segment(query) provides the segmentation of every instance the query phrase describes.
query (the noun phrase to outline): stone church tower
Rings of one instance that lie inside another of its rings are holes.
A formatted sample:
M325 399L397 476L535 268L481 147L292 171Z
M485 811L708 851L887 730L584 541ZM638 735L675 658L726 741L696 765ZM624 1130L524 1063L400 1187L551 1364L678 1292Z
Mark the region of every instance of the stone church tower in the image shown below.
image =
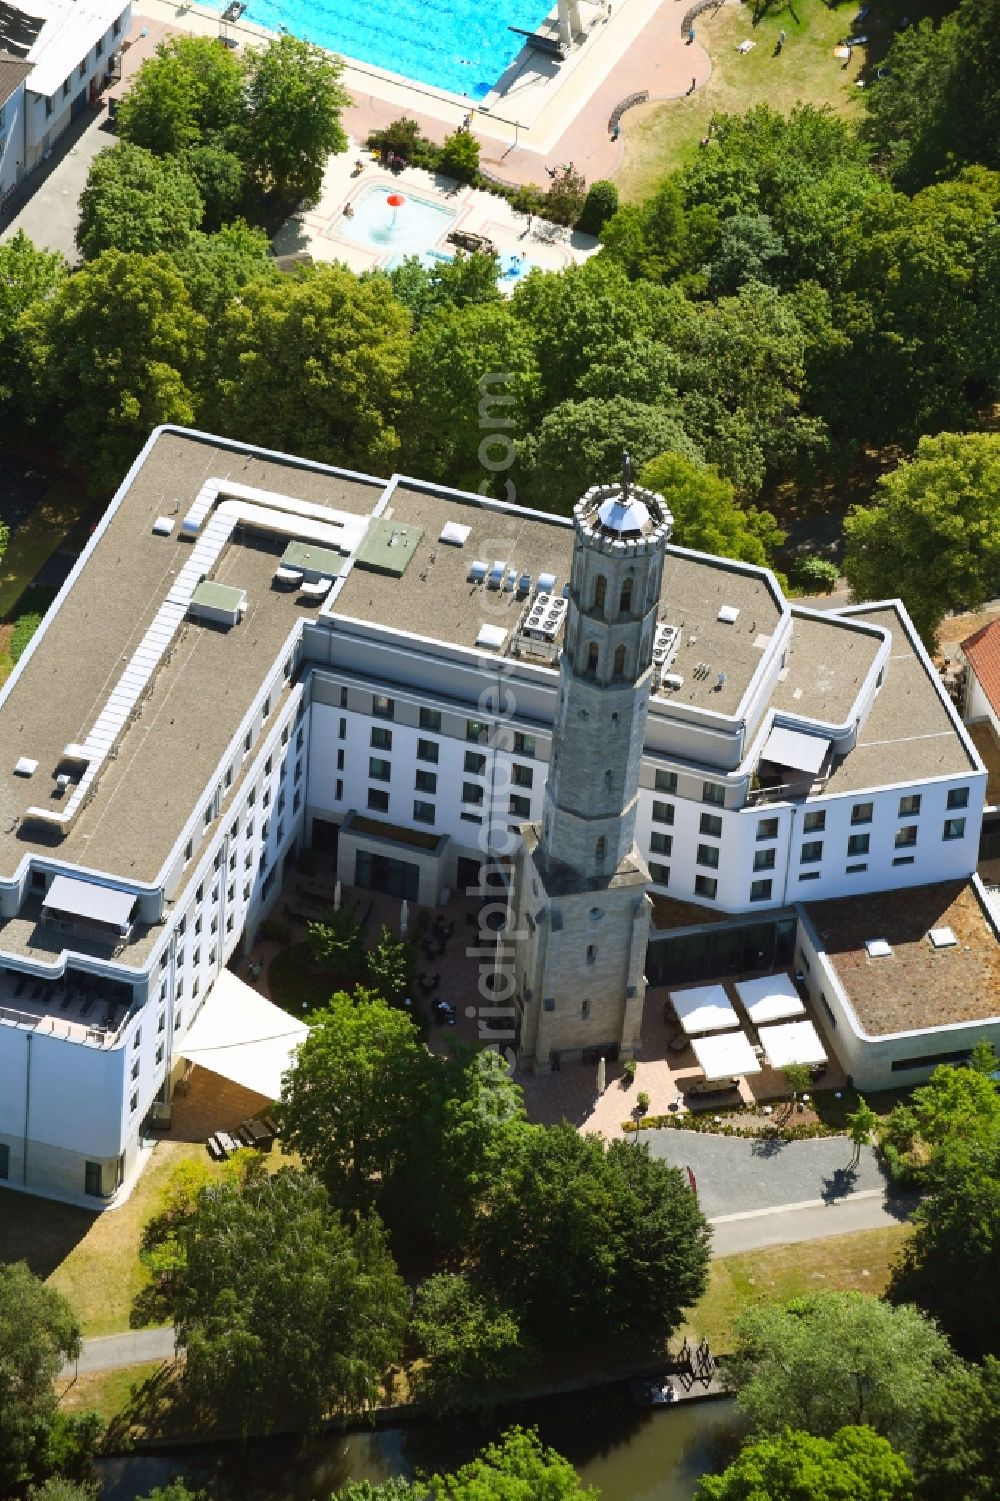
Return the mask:
M523 847L514 882L514 987L520 1010L520 1062L545 1072L555 1059L578 1060L584 1051L618 1049L620 1058L634 1057L639 1047L650 905L645 888L650 876L634 838L641 755L653 676L652 659L665 549L673 520L661 496L633 486L626 456L621 484L591 488L574 509L575 541L557 707L542 823L522 827Z

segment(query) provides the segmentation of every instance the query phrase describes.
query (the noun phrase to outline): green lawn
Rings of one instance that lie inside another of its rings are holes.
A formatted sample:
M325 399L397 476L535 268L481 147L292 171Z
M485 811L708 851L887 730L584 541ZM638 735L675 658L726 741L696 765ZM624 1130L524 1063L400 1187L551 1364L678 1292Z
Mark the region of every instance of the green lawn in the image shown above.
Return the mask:
M890 1269L912 1229L907 1225L897 1226L764 1249L712 1261L708 1289L676 1338L676 1343L686 1334L697 1340L705 1336L714 1350L724 1353L732 1347L732 1327L741 1310L753 1301L785 1301L797 1295L813 1291L856 1290L881 1295L887 1283Z
M65 1412L96 1411L106 1423L117 1417L131 1402L134 1388L141 1386L160 1369L160 1362L146 1362L132 1366L80 1375L65 1385L57 1383L60 1409Z
M143 1227L156 1209L163 1189L176 1165L186 1157L208 1162L204 1147L197 1142L160 1141L131 1195L122 1207L98 1215L28 1195L3 1190L0 1202L0 1261L26 1260L35 1272L64 1294L73 1308L87 1337L127 1331L132 1300L148 1280L138 1255Z
M773 9L754 26L750 5L727 5L715 14L707 13L695 20L696 41L706 48L712 60L712 77L694 96L642 107L628 113L622 120L625 160L615 179L622 197L636 202L648 196L668 173L695 157L714 113L741 113L762 102L785 114L799 102L829 107L838 114L857 115L861 109L860 91L855 82L865 63L865 49L857 48L846 71L832 53L835 45L848 34L859 4L854 0L829 7L821 0L795 0L794 6ZM775 39L783 28L788 37L781 55L774 56ZM756 43L752 51L742 56L735 49L746 38Z

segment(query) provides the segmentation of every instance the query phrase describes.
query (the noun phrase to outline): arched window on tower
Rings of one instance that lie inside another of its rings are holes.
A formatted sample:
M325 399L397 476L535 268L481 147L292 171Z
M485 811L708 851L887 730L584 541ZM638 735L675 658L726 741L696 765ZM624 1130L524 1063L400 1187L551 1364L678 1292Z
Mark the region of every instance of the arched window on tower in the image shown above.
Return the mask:
M588 674L596 674L598 669L599 659L599 649L597 643L592 641L588 644L586 670Z
M614 677L619 678L623 677L625 673L626 657L626 647L622 644L617 647L615 652L613 673Z
M628 575L623 582L621 591L619 612L623 614L630 613L632 606L633 585L634 581L632 577Z
M595 612L603 613L605 609L607 588L607 581L605 575L598 575L595 581L593 607Z
M603 865L606 858L607 850L607 842L606 837L602 835L597 839L595 849L595 859L598 866Z

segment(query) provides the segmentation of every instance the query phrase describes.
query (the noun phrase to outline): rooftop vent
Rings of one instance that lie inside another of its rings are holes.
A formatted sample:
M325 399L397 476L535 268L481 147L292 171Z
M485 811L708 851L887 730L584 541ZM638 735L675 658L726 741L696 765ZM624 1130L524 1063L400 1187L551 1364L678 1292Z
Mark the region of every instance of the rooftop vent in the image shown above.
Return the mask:
M949 927L938 927L928 931L927 935L932 946L936 949L952 947L957 945L958 939L953 929Z
M37 769L38 761L26 756L22 756L17 761L14 768L14 774L23 777L31 777Z
M483 583L489 570L489 565L483 561L476 561L471 564L468 576L469 581L475 584L479 584Z
M674 673L664 673L661 677L660 684L661 692L671 692L679 690L683 686L684 680L683 675Z
M242 619L247 607L247 598L245 589L204 580L194 589L187 612L194 618L232 627Z
M537 584L537 590L539 594L546 593L553 593L555 589L556 579L556 574L548 572L539 573Z
M163 536L170 535L173 530L174 522L171 517L163 516L158 516L155 520L153 524L152 530L154 534Z
M471 532L471 527L454 522L448 522L443 528L439 535L438 540L444 543L460 547L464 546Z
M884 939L875 939L866 941L865 947L870 958L888 957L892 955L893 951L889 943Z
M554 641L564 621L568 607L566 601L549 593L539 593L534 598L523 622L522 631L530 639Z
M732 624L736 622L740 612L739 608L731 605L724 605L718 610L717 620L723 623Z
M506 573L506 563L502 560L496 560L490 569L487 582L490 589L500 589L504 581Z
M507 632L505 628L484 622L481 626L475 642L476 646L497 650L502 649L507 637Z

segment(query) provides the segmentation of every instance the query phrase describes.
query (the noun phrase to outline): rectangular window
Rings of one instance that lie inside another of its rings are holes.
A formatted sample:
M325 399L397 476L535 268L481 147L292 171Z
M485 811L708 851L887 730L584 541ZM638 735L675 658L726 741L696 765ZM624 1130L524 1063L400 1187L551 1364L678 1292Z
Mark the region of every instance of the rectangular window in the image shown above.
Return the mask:
M514 754L531 758L535 757L535 735L515 731L514 736Z
M703 813L700 818L700 832L711 837L720 838L722 835L722 819L717 815Z
M486 761L485 755L479 752L466 751L464 759L464 770L467 774L476 775L482 775L485 773Z
M337 750L336 767L337 771L343 771L345 766L345 753L343 749Z
M675 795L677 791L677 776L676 772L657 769L655 773L655 790Z
M157 1047L155 1055L155 1064L159 1064L163 1061L164 1053L164 1046L161 1042Z
M488 728L485 722L472 719L468 719L466 723L466 740L476 743L483 743L488 733Z
M770 849L755 851L753 868L755 871L772 870L775 868L776 851L772 848Z
M899 801L899 817L915 817L919 815L921 807L921 794L902 796Z
M371 731L370 742L371 748L378 750L391 751L392 747L392 731L383 727L373 727Z
M846 865L846 873L851 874L865 872L868 868L867 863Z
M482 825L483 820L480 815L465 811L460 813L460 819L475 825Z
M439 746L436 742L423 739L418 739L417 746L417 759L429 762L433 764L437 764L439 760Z
M964 818L954 818L945 820L942 838L946 841L962 839L965 833L966 821Z
M432 772L417 770L415 774L415 790L426 793L435 794L437 790L437 774Z
M969 791L968 787L961 787L949 790L947 797L947 806L948 810L954 810L967 808L969 799Z
M419 799L414 801L413 808L413 817L416 822L427 824L433 824L435 820L435 804Z
M45 102L45 114L46 118L51 117L53 112L53 101L51 97L46 97Z
M849 858L868 854L870 845L870 834L849 836L847 847L847 854Z
M346 738L347 730L347 722L346 718L342 717L339 719L338 738L342 740Z
M651 834L650 839L650 849L652 853L667 855L669 856L672 852L672 836L654 830Z
M98 39L95 46L95 54L97 58L103 55L104 47L104 40L103 37Z
M513 784L522 788L531 788L533 785L533 769L532 767L514 763L513 768Z
M670 872L669 867L659 863L654 862L650 862L649 865L651 880L658 885L665 886L669 885L669 878Z
M823 854L824 842L820 840L804 842L801 847L800 856L800 863L805 864L821 862Z
M9 1145L6 1143L0 1143L0 1180L7 1180L9 1177L9 1164L10 1156Z
M715 806L724 806L725 800L725 786L704 781L702 788L702 802Z
M772 892L772 879L760 879L752 882L750 888L750 901L758 901L770 899Z
M344 789L343 779L337 778L335 786L335 801L343 801ZM299 806L299 795L297 792L293 801L293 811L297 811Z
M478 805L482 805L484 798L484 791L483 787L475 783L467 782L463 782L462 791L462 802L466 804Z
M711 869L717 869L719 865L720 852L718 847L700 844L697 848L697 863Z
M915 846L917 842L918 829L917 825L908 825L897 830L894 843L897 849L903 849Z
M514 816L526 819L530 817L531 810L530 799L526 797L518 795L511 795L509 799L509 813Z
M120 35L122 23L122 18L119 16L113 21L112 30L114 37Z
M373 695L372 712L373 716L388 719L394 719L394 699L385 695L377 694Z
M711 899L715 899L717 888L717 879L700 875L696 875L695 884L695 894Z
M652 817L654 821L664 823L669 825L673 825L675 816L675 805L660 801L654 800L652 806Z
M421 706L419 710L419 728L440 734L441 728L441 715L440 711Z
M894 857L892 863L895 866L911 865L915 863L915 857L911 855L909 856L902 856Z
M346 686L341 686L340 691L340 708L348 708L348 690Z
M374 788L369 788L367 794L367 806L369 810L381 812L388 812L389 806L389 794L382 790Z
M103 1196L102 1189L102 1170L100 1162L86 1161L85 1166L85 1194L91 1196Z
M391 762L385 759L376 757L369 757L369 776L372 780L385 781L391 781Z
M816 871L810 871L806 872L801 872L798 877L799 881L809 881L819 879L820 872Z
M779 819L775 817L769 817L758 821L756 835L756 841L761 841L777 839L779 831Z
M826 812L821 810L805 813L803 821L803 832L821 832L825 830L826 818Z
M134 1092L130 1097L129 1108L130 1114L134 1114L138 1106L138 1092Z
M70 89L70 79L67 78L63 83L62 88L63 98L68 97ZM0 129L3 129L3 112L0 108Z
M873 811L873 802L862 802L852 806L851 817L851 821L852 825L856 825L868 823L872 821Z

